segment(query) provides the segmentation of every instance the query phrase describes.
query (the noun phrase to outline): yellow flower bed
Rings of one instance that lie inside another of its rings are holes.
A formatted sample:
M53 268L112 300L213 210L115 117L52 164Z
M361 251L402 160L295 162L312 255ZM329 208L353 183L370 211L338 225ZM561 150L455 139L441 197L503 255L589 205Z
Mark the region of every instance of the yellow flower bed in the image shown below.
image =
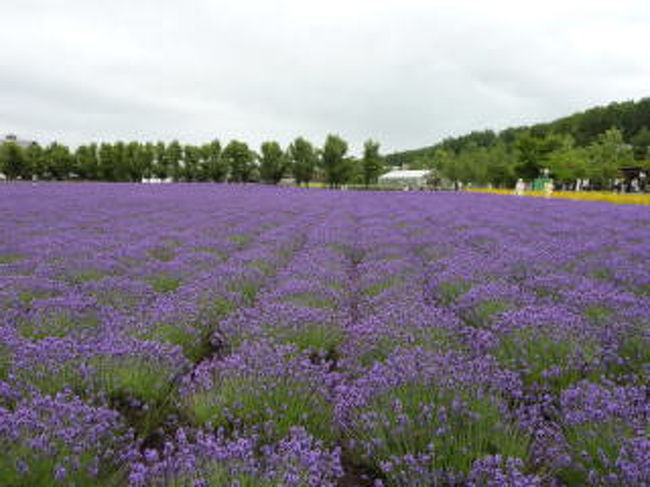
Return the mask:
M550 197L556 198L585 201L597 201L622 204L650 205L650 194L626 194L622 194L611 192L584 192L554 191ZM508 195L514 195L514 190L504 189L466 189L468 191ZM545 193L541 191L526 191L523 196L538 197L546 197Z

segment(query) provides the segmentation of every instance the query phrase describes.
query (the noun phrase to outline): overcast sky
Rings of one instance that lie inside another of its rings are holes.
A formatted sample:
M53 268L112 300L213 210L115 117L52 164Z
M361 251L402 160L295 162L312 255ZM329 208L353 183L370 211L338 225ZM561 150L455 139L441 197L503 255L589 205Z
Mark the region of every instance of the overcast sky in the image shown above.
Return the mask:
M55 139L70 144L107 140L179 140L192 143L240 138L256 146L263 140L274 139L286 143L300 134L319 144L332 131L349 140L356 153L365 138L379 139L385 152L429 145L445 137L475 130L550 120L598 104L650 96L650 1L564 1L304 0L172 0L3 0L0 4L0 134L13 133L45 143Z

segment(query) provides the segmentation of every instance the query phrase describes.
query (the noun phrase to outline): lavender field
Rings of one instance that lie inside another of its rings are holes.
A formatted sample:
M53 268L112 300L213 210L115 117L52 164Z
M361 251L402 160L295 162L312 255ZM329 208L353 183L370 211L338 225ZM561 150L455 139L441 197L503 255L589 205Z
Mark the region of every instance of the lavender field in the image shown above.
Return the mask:
M648 380L650 353L650 212L647 208L478 194L341 192L237 185L17 184L0 187L0 485L263 486L425 486L650 485L650 458Z

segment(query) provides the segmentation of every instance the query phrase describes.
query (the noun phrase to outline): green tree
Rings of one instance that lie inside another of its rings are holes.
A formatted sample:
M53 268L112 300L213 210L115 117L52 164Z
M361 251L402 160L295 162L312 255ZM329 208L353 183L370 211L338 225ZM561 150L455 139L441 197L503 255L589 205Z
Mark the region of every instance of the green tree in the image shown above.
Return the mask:
M542 140L538 137L533 136L530 132L526 132L519 137L515 143L515 147L518 155L518 163L516 167L517 175L525 179L534 179L540 174L540 170L542 166L543 148Z
M620 175L620 168L625 166L634 164L634 157L632 147L624 142L622 132L616 128L612 128L597 137L597 140L587 148L587 153L588 167L587 171L589 178L593 180L601 187L610 187L612 180Z
M95 145L91 144L90 146L82 145L77 148L74 155L75 163L75 170L80 178L88 180L96 180L98 177L98 162Z
M561 147L564 142L562 135L550 133L544 135L540 135L540 131L536 134L531 131L527 131L520 135L515 144L518 163L515 168L517 176L526 179L533 179L539 176L542 169L547 166L547 159L550 153Z
M563 139L562 145L548 155L547 160L547 165L553 178L564 185L572 185L576 179L582 179L587 177L587 166L586 151L582 148L576 147L575 142L572 136L566 135Z
M201 158L201 152L198 147L190 145L185 145L183 149L184 156L183 157L183 180L188 182L197 181L200 179L199 174Z
M115 164L113 156L113 146L109 143L101 143L98 150L99 170L99 179L103 181L115 181Z
M125 182L130 180L131 174L131 160L129 152L125 143L120 141L114 143L112 147L113 155L113 162L114 166L113 173L114 178L113 181Z
M630 140L634 151L634 155L637 160L642 160L650 157L650 130L646 127L642 127Z
M498 140L494 145L489 148L487 152L488 176L488 181L497 187L510 187L514 186L516 180L515 175L515 159L513 153L508 148L506 144Z
M363 173L362 160L357 158L353 156L349 156L344 158L341 179L341 183L361 185L364 184Z
M21 176L26 170L26 158L22 148L14 142L4 142L0 147L0 169L4 174L8 180L14 180Z
M209 155L208 144L204 144L196 147L197 153L198 163L196 173L196 180L200 182L205 182L210 181L208 161L209 161Z
M281 180L288 166L287 159L278 142L272 141L268 141L261 144L260 169L260 176L262 181L267 183L276 184Z
M64 180L69 178L74 166L74 159L68 147L62 144L54 142L47 146L43 154L45 165L45 171L48 178L52 178L58 180Z
M153 174L154 176L163 180L169 177L169 169L168 162L166 154L166 147L164 142L158 142L155 147L155 159L153 169Z
M289 146L287 150L289 164L294 177L298 185L305 183L307 186L313 178L318 157L315 149L311 143L302 137L297 137Z
M483 185L489 181L489 162L488 149L480 146L475 142L472 141L459 152L455 162L458 166L457 179L461 181L465 184L473 183Z
M175 182L183 179L181 167L183 156L183 150L181 144L177 140L173 140L167 147L164 154L168 173L167 176L171 176Z
M439 170L442 175L456 184L461 180L462 176L459 161L459 157L451 150L440 148L435 151L432 164L434 168Z
M344 182L349 169L345 159L348 148L348 145L340 136L331 134L327 136L322 152L321 159L322 166L325 174L326 181L331 188L337 188Z
M378 178L382 171L383 167L383 160L379 153L380 144L378 142L371 140L367 140L364 144L364 151L361 163L363 184L367 187L371 184L376 183Z
M141 181L143 177L148 179L153 177L155 154L155 146L151 143L144 144L139 144L136 153L136 166L138 170L139 177L138 180Z
M133 182L141 182L143 175L143 170L140 163L141 163L139 155L142 145L136 141L132 141L125 145L125 169L127 180Z
M205 181L222 182L225 180L228 174L228 168L227 161L222 156L222 149L219 140L215 140L202 146L203 154L203 166L202 173Z
M449 179L454 180L449 173L449 169L453 162L453 154L451 151L441 148L434 151L429 159L428 159L424 168L437 170L441 175Z
M247 144L233 139L226 147L223 152L223 158L228 164L230 176L229 179L234 182L249 182L253 170L254 154L249 148Z
M42 147L36 143L32 143L24 149L25 161L26 165L28 168L30 176L34 175L39 178L43 178L45 171L44 162L43 151Z

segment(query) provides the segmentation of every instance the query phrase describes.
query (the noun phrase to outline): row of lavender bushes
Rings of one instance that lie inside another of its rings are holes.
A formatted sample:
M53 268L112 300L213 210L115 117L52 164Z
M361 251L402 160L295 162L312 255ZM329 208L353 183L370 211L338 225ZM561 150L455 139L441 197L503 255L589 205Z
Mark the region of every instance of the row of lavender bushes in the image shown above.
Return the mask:
M480 194L348 193L281 188L195 185L155 186L78 184L5 187L0 208L0 480L5 485L259 486L554 485L650 485L649 403L647 389L650 348L650 216L642 208L590 203L524 200Z

